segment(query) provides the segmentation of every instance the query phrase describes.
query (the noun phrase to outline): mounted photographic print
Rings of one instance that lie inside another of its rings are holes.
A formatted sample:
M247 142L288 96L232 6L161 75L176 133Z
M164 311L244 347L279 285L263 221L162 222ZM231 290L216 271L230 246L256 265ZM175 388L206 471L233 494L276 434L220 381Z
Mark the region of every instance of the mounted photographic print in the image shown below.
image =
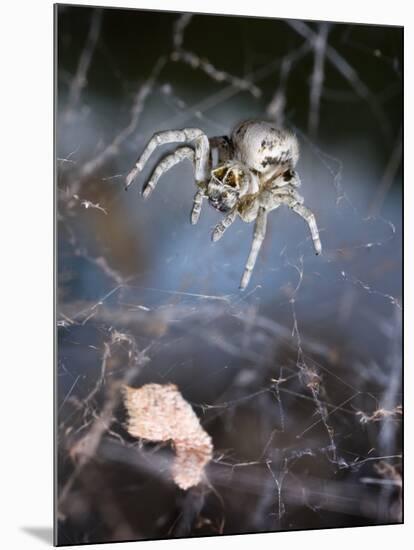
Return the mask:
M270 18L60 5L55 6L55 130L56 284L55 449L55 543L65 545L396 524L403 522L402 396L402 249L403 27Z

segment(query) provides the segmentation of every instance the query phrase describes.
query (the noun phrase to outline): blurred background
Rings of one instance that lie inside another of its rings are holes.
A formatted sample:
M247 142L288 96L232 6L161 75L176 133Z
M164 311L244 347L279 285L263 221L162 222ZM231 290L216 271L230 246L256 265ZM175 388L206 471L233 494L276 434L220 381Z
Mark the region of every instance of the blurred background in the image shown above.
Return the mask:
M303 21L79 7L56 6L56 86L57 330L56 403L57 459L56 499L57 543L65 544L380 524L402 522L401 346L402 252L402 28ZM236 124L253 117L294 129L302 147L298 167L305 204L316 214L324 254L316 258L304 220L283 207L269 216L267 235L248 288L242 293L237 289L251 243L253 225L237 221L217 244L209 237L221 215L205 203L198 225L188 223L195 188L192 166L182 163L163 176L151 198L144 203L139 191L158 160L175 146L161 147L127 193L124 178L154 132L191 126L202 128L208 136L229 135ZM213 440L214 456L202 485L185 492L173 483L170 472L172 453L170 446L138 441L127 434L120 388L125 383L138 387L148 382L176 384Z

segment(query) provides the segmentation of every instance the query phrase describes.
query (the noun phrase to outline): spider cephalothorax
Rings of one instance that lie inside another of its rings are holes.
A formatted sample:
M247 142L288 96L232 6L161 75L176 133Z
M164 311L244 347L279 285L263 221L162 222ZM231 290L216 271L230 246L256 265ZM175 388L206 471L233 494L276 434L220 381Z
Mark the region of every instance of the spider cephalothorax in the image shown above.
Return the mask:
M246 222L255 221L254 238L240 285L243 290L248 285L266 230L267 213L283 204L289 207L308 222L316 253L322 252L319 234L313 213L303 205L303 199L296 189L300 186L300 180L294 169L299 157L299 149L296 137L290 132L276 127L269 122L249 120L242 123L235 128L230 139L225 136L208 138L201 129L187 128L180 130L169 130L154 134L126 179L127 188L144 167L154 149L160 145L173 142L190 142L194 147L181 146L158 162L142 193L146 199L155 187L161 175L174 165L182 160L187 159L193 162L196 182L198 189L195 195L190 221L197 224L203 199L207 198L211 206L226 215L213 231L212 237L213 241L219 240L230 225L239 217ZM217 150L217 161L213 163L212 150Z
M211 175L210 180L207 185L206 194L211 205L218 210L224 213L228 213L235 208L241 197L249 193L253 193L258 191L258 184L254 175L247 167L243 166L240 162L229 161L220 165L211 171Z

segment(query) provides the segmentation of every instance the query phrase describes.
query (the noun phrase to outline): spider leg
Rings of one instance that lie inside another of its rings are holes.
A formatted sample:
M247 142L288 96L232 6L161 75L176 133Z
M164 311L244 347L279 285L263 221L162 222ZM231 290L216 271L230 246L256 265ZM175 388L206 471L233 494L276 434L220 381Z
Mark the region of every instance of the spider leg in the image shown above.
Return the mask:
M243 290L246 288L250 280L252 272L256 262L258 254L262 245L265 236L266 230L267 216L267 212L262 206L259 211L256 219L252 243L250 251L241 281L240 285L240 289Z
M319 235L319 233L314 214L308 208L301 204L297 204L292 206L292 210L302 217L307 223L311 234L316 254L318 255L322 252L322 247Z
M237 216L237 209L233 209L227 216L223 218L221 222L215 226L212 234L212 238L213 242L219 241L223 235L226 230L232 225L235 220Z
M145 199L148 198L156 186L160 177L167 171L175 165L183 160L187 159L194 163L195 157L195 153L193 149L189 147L184 146L177 149L173 153L169 154L162 159L157 165L148 181L145 185L143 191L143 196Z
M197 223L200 215L202 204L203 199L205 195L205 191L203 189L199 189L196 193L194 197L193 205L191 213L190 220L193 225Z
M162 145L175 142L183 143L184 142L194 142L195 150L195 157L194 161L195 167L195 177L197 182L203 181L208 177L209 167L209 155L210 151L209 140L202 130L195 128L187 128L180 130L168 130L154 134L126 178L126 189L130 186L145 166L149 158L155 149Z
M318 256L321 253L322 249L319 233L315 217L311 210L303 205L303 198L294 190L288 188L282 189L276 196L276 200L278 204L285 204L305 220L308 225L313 242L315 251Z
M212 164L220 164L227 161L232 157L233 149L232 144L230 140L227 136L216 136L209 139L210 147L210 151L217 150L217 162Z
M301 187L301 181L299 176L297 172L293 170L291 172L292 176L290 180L290 185L294 186L295 187Z
M221 163L229 160L232 150L231 142L227 136L216 136L209 139L209 164L208 169L210 170L212 164L216 165L217 163ZM206 196L206 186L203 186L195 195L190 220L193 225L197 223L200 215L203 198ZM213 151L217 151L217 158L216 162L213 162ZM206 179L208 179L209 175ZM199 186L200 182L198 182Z

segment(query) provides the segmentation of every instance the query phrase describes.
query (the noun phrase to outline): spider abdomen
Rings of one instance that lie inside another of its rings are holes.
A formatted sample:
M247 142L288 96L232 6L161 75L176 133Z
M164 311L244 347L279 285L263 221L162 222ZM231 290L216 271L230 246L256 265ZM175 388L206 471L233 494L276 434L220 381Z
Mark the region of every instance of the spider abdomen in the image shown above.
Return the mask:
M281 165L294 167L297 162L299 154L299 149L297 139L291 132L275 127L270 122L249 120L242 123L236 127L232 134L232 138L239 160L251 169L264 175L272 173Z

